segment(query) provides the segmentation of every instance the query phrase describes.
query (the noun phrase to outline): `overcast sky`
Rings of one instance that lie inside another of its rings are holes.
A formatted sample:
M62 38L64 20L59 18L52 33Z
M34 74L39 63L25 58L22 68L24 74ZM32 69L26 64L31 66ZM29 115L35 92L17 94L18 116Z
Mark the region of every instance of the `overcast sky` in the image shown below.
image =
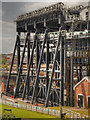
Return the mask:
M35 2L32 2L32 0L5 0L1 0L2 2L0 2L0 25L2 22L2 39L1 36L1 26L0 29L0 42L1 40L0 44L2 45L2 53L9 53L13 52L14 45L16 38L16 30L15 23L13 22L16 18L18 16L27 12L33 11L33 10L47 6L54 3L60 2L64 1L62 2L66 5L72 6L75 5L84 4L82 5L87 5L87 4L89 0L76 0L76 1L74 0L74 2L70 2L73 0L61 0L63 1L57 0L47 0L44 2L39 1L41 0L33 0ZM1 45L0 47L0 54L1 52ZM2 7L1 8L1 3L2 3Z

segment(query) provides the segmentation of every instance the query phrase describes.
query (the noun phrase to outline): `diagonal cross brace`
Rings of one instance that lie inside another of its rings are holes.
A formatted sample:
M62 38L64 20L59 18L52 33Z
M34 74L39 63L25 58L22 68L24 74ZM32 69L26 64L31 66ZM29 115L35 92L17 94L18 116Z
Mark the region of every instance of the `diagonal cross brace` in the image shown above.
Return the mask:
M32 63L32 59L33 55L36 42L37 38L37 33L38 33L36 29L35 36L33 46L31 54L29 61L28 67L27 70L27 75L24 88L22 97L23 101L25 96L26 91L27 83L29 79L30 67ZM28 92L27 96L29 94ZM28 89L28 91L29 91L29 90Z
M57 55L58 48L60 43L61 33L61 31L59 31L59 36L56 48L55 53L54 59L53 66L51 74L51 76L49 84L46 98L45 107L49 106L48 105L49 96L52 83L54 71L55 64Z
M16 52L17 42L19 38L19 35L17 35L17 37L14 49L12 60L10 70L7 82L6 87L6 91L5 92L7 93L10 80L11 76L11 73L13 65L15 53Z
M29 37L30 33L27 33L27 35L24 47L22 58L20 65L20 67L16 81L16 89L14 95L14 99L16 97L18 89L19 79L21 72L23 62L25 53L26 46L28 39L28 35Z
M48 29L46 29L45 32L45 36L41 50L40 59L39 60L37 72L35 83L35 86L33 91L32 100L32 104L34 99L34 98L36 95L37 90L38 86L38 82L40 69L42 57L45 45L47 37Z

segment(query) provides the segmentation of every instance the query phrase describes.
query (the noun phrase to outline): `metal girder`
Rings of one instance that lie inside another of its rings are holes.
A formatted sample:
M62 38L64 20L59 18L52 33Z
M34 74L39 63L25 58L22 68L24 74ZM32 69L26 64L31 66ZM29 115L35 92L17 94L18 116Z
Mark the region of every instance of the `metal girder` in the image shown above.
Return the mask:
M27 74L25 84L23 92L22 99L24 100L25 95L26 91L27 83L29 79L30 67L32 63L33 54L36 42L37 38L37 33L38 33L36 29L34 41L33 44L33 46L31 54L29 61L28 67L27 70ZM29 93L28 92L28 94L29 94Z
M17 74L19 71L20 59L20 38L18 36L17 45ZM20 37L20 32L19 35Z
M70 67L70 106L73 107L73 58L71 56Z
M6 86L6 91L5 91L7 94L8 89L11 76L12 69L14 60L15 52L16 52L17 42L19 38L19 33L18 33L15 45L14 49L13 54L11 65L9 74Z
M28 39L27 44L27 66L29 64L30 54L30 39Z
M67 76L67 60L66 47L66 35L64 38L64 90L66 90L66 86ZM63 103L64 101L63 105L65 106L66 105L65 100L65 93L63 97L64 98Z
M47 95L45 105L46 108L48 105L49 96L52 83L54 71L55 64L57 55L58 48L60 43L61 35L61 31L59 31L59 36L56 48L55 53L53 64L51 75L50 82L49 83Z
M36 70L38 68L39 56L39 40L37 38L36 45Z
M38 89L37 91L38 87L38 82L40 69L42 57L45 45L47 37L48 29L46 29L45 32L45 36L41 50L41 52L39 60L37 72L35 82L35 86L33 91L32 100L32 104L35 96L36 96Z
M47 95L48 86L49 82L49 71L48 73L49 65L49 38L47 38L46 43L47 48L46 49L46 89L45 93L46 91L45 95Z
M63 69L64 63L64 56L63 52L64 54L63 47L64 44L63 41L64 43L63 38L61 38L60 45L60 72L61 70L60 74L61 78L60 91L60 104L62 107L63 103L63 78L64 80L63 76L63 72L64 68Z
M29 64L30 54L30 39L28 39L27 44L27 51L28 49L27 54L27 68ZM29 93L28 95L29 91L29 81L28 79L27 86L27 99L29 99Z
M14 95L14 99L16 97L18 90L19 84L19 80L21 71L24 58L26 47L27 42L28 38L28 36L31 34L29 33L28 32L25 42L25 44L23 52L22 59L21 61L19 70L18 75L16 81L16 87Z

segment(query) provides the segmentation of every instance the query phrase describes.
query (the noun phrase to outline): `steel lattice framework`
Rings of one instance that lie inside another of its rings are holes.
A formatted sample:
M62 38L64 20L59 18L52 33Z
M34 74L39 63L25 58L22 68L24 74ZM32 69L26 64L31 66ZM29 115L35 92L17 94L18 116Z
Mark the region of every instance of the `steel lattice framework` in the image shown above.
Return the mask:
M33 103L37 102L45 104L45 108L49 105L68 105L73 106L73 86L79 81L86 75L89 74L90 64L90 35L89 30L90 22L89 20L85 21L81 20L80 16L79 15L80 10L84 8L82 5L67 9L65 8L63 3L59 3L36 11L34 11L20 16L15 20L17 27L17 32L18 32L16 41L14 49L12 61L8 79L7 81L6 90L6 94L9 95L10 93L10 84L9 86L11 76L16 76L16 80L15 89L13 92L14 96L14 98L18 97L22 97L23 101L25 99L30 100L32 104ZM17 71L13 73L13 69L15 58L17 55ZM80 31L85 31L87 28L87 32L83 35ZM74 31L77 31L78 34L74 35ZM70 18L71 15L73 15L73 18ZM75 15L77 15L76 18L75 17L74 19Z

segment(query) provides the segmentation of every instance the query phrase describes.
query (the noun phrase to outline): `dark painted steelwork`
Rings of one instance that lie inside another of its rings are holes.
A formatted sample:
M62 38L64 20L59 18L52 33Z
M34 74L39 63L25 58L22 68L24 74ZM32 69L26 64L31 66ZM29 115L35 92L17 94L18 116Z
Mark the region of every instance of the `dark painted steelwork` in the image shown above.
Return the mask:
M17 42L19 38L19 34L18 33L17 37L14 49L13 54L11 65L9 74L6 86L6 94L8 91L9 83L11 76L12 69L14 60L16 50L17 46Z
M49 36L47 36L46 45L46 95L47 97L47 93L49 81L49 71L48 73L49 65Z
M55 53L53 64L51 75L50 82L49 83L47 95L45 105L46 108L48 106L49 98L50 91L53 79L54 69L56 61L57 53L60 42L61 36L61 31L59 31L59 36L56 48Z
M35 84L32 97L32 104L35 96L36 97L38 89L38 85L39 75L41 63L41 61L44 49L47 37L48 31L48 29L45 30L45 35L43 43L41 50L41 52L38 65L37 74L36 75Z
M20 59L20 37L19 38L18 36L17 45L17 74L19 71ZM19 37L20 35L20 34L19 32Z
M39 41L37 37L36 44L36 70L38 68L39 56Z
M88 75L90 75L90 60L89 56L90 50L90 43L88 35L81 38L78 38L81 36L74 36L72 32L70 31L83 31L90 28L90 21L84 21L80 20L76 22L73 15L73 19L69 18L69 15L77 14L79 19L80 15L79 17L80 10L84 7L80 6L73 8L68 9L64 9L63 5L59 4L55 4L57 5L51 7L42 9L39 11L34 11L30 13L19 16L17 20L16 19L17 27L17 31L19 31L16 41L14 49L12 61L8 79L7 82L6 89L6 93L8 92L8 88L10 87L9 83L10 81L11 75L15 75L17 79L16 80L16 89L14 94L14 98L18 96L18 95L22 96L22 99L27 98L28 100L32 100L32 104L35 100L38 102L45 104L45 108L49 105L61 105L59 106L65 105L64 94L64 89L68 90L66 92L68 100L67 101L67 105L73 106L73 87L75 83L80 81L86 74L83 74L83 71L86 72L88 71ZM19 35L20 37L20 32L27 32L27 30L35 33L35 37L34 40L29 40L28 36L29 38L30 36L28 32L27 37L25 40L25 45L21 45ZM17 67L18 73L13 73L13 69L12 69L14 61L16 49L17 49ZM71 38L64 38L63 34L63 30L67 31L65 33L71 34ZM24 68L24 63L23 63L25 56L26 51L27 53L27 68ZM62 27L61 33L59 30L59 37L55 37L58 33L57 31L61 25ZM20 55L21 49L20 47L24 48L23 51L21 62L20 61ZM23 88L24 88L21 93L18 85L21 85L21 83L23 84ZM45 30L45 37L44 39L40 38L38 39L39 35L41 36L44 32ZM51 36L53 36L54 33L54 37L48 38L49 32ZM51 29L49 31L45 28L47 27ZM42 72L45 76L39 74ZM36 32L36 28L40 30ZM44 51L44 47L45 49L47 51ZM30 53L31 48L32 52ZM44 66L46 67L41 67Z
M70 75L71 73L70 78L70 106L73 107L73 61L72 56L70 62L70 66L71 70L70 68Z
M62 107L63 103L63 91L64 93L63 88L63 80L64 82L63 71L64 70L63 68L64 64L63 66L64 60L63 56L64 58L63 54L64 53L63 50L64 45L63 47L64 43L63 45L64 39L65 38L61 38L60 45L60 74L61 78L60 89L60 104Z
M63 79L64 85L64 94L63 98L64 98L63 102L64 102L63 104L65 107L66 103L66 87L67 75L67 58L66 49L67 51L66 46L66 35L64 38L64 81Z
M28 49L27 54L27 68L28 68L30 56L30 36L27 37L29 37L27 43L27 51ZM29 100L29 85L30 83L28 79L27 88L27 100Z
M25 42L25 44L23 52L22 59L20 64L20 68L18 74L16 81L16 87L14 95L14 99L17 95L19 86L19 80L22 69L23 62L25 54L26 47L28 39L28 36L31 34L29 33L28 32Z
M25 84L23 92L22 99L24 100L25 95L26 91L27 83L29 79L30 67L32 63L33 54L36 43L37 37L37 33L38 33L36 29L35 36L33 46L30 58L29 63L27 70L27 74Z

